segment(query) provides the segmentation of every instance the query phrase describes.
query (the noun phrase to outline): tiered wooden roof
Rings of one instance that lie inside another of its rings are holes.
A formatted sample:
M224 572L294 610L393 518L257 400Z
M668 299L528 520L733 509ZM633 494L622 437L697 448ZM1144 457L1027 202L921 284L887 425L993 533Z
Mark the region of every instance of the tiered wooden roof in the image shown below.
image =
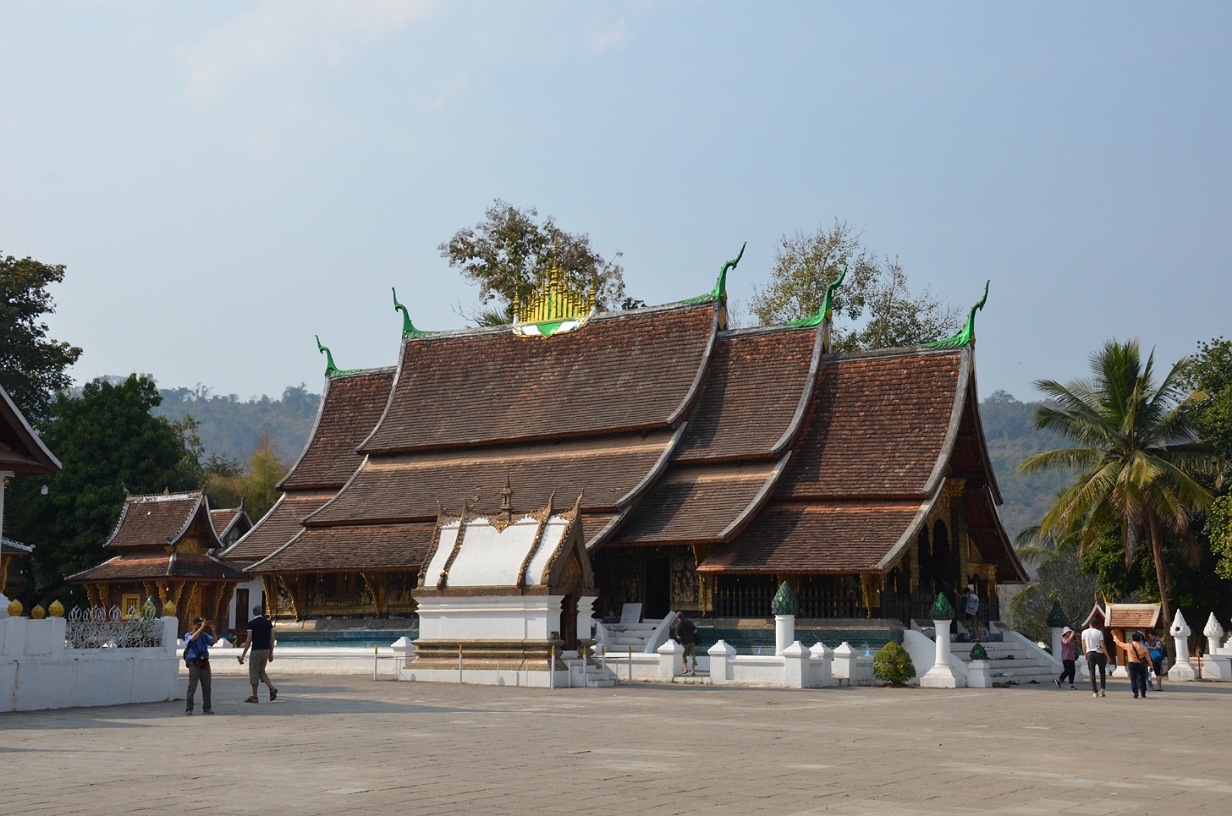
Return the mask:
M439 512L465 499L492 508L507 478L521 506L545 505L551 496L580 496L587 547L704 544L701 571L744 573L878 573L889 569L943 496L945 477L961 477L970 532L983 556L999 564L999 580L1025 579L996 516L999 498L980 430L970 348L912 348L839 355L822 353L823 326L720 330L720 298L598 316L575 332L544 338L518 338L506 327L405 337L382 412L360 410L361 399L339 390L348 377L330 379L317 428L303 457L283 484L284 499L227 557L261 559L249 569L259 574L343 570L418 570L423 564ZM350 399L353 423L344 429L328 426L322 419ZM300 472L310 460L328 479Z
M194 492L127 497L115 530L102 547L118 553L102 564L69 576L67 580L78 583L142 581L164 579L188 579L200 581L242 581L247 577L237 568L218 559L214 554L222 546L211 519L207 500L201 491Z

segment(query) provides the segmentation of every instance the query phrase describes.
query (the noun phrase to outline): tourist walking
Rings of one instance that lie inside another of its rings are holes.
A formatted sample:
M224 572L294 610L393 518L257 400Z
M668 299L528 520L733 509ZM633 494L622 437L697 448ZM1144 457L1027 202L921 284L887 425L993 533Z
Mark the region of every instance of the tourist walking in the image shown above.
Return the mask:
M1105 697L1106 683L1107 650L1103 631L1092 622L1081 634L1081 638L1092 686L1093 696L1098 697ZM1098 687L1096 676L1098 669Z
M1076 664L1080 642L1080 637L1069 627L1064 627L1061 642L1061 652L1060 656L1063 666L1063 671L1054 681L1058 688L1062 688L1062 684L1068 677L1068 689L1075 689Z
M1150 658L1149 651L1144 642L1144 638L1141 632L1135 632L1128 644L1119 639L1114 632L1114 639L1118 648L1123 649L1126 654L1127 667L1134 699L1147 697L1147 668Z
M261 606L253 606L253 617L247 624L247 639L243 650L238 659L241 666L252 648L248 671L251 688L251 694L245 702L254 704L258 703L258 685L263 682L268 688L270 701L276 700L278 693L266 671L266 665L274 659L273 623L262 612Z
M189 677L185 715L193 715L195 693L199 683L202 691L202 709L205 714L212 714L212 678L208 648L213 645L212 625L210 621L197 617L193 622L196 629L187 633L184 637L185 646L183 656L187 666Z
M676 634L675 639L684 647L684 665L691 663L691 669L685 669L684 674L696 674L697 665L696 648L700 640L699 630L695 624L684 617L683 613L677 613L676 620Z
M1162 691L1162 682L1164 666L1164 661L1166 657L1166 646L1157 632L1151 636L1151 640L1148 646L1152 667L1152 671L1155 676L1155 691Z

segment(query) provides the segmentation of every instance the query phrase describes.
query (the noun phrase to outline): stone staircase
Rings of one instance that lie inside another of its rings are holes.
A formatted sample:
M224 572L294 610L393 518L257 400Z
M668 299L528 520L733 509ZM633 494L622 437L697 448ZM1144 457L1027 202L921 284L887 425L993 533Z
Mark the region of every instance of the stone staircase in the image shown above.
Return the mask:
M645 652L647 645L651 640L659 626L659 621L620 624L622 623L601 624L605 630L605 649L606 653L613 656L626 654L630 649L636 654Z
M1052 687L1054 679L1059 672L1042 651L1032 645L1028 645L1007 637L1006 641L980 641L988 655L992 682L996 685ZM951 653L954 660L960 660L964 663L970 663L970 651L975 644L970 642L951 642Z

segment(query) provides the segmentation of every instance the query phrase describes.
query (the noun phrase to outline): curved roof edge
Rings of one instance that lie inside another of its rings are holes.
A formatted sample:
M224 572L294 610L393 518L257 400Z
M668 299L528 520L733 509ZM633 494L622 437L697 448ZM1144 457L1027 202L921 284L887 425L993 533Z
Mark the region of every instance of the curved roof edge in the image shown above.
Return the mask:
M682 420L694 406L701 392L702 385L711 362L719 328L720 309L713 308L710 335L692 384L676 410L668 419L669 426L674 425ZM679 436L672 444L673 450L679 440Z
M877 564L877 569L882 572L888 571L890 567L909 547L914 539L918 534L941 495L940 484L929 499L922 503L911 523L906 527L902 536L887 552Z
M725 542L730 541L754 520L757 514L771 498L780 478L785 471L792 454L790 450L782 456L768 475L761 489L741 512L719 535L720 539Z
M26 470L14 472L30 475L51 475L61 470L62 466L59 460L45 445L3 387L0 385L0 417L7 419L8 423L25 447L34 466Z
M933 470L924 485L923 492L928 495L934 495L943 481L951 459L957 439L971 379L971 360L969 347L963 347L960 351L961 359L949 421L945 437L939 450ZM950 348L947 353L955 353Z
M793 444L802 427L809 408L815 396L816 385L820 368L824 334L824 326L818 326L815 331L815 338L813 354L807 376L797 407L796 411L784 433L771 449L771 455L778 455Z

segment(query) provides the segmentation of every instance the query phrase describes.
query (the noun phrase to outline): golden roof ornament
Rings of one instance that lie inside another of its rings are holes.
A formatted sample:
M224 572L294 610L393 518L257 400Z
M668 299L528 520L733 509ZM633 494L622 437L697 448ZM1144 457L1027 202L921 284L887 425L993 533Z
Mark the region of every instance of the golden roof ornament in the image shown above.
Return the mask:
M48 611L51 616L55 618L60 618L64 616L65 611L61 602L57 599L52 602L48 608Z
M516 295L513 302L514 320L513 333L523 337L547 337L576 330L582 327L596 311L597 284L593 279L588 289L572 283L559 264L553 263L541 285L532 292L526 303L520 302Z

